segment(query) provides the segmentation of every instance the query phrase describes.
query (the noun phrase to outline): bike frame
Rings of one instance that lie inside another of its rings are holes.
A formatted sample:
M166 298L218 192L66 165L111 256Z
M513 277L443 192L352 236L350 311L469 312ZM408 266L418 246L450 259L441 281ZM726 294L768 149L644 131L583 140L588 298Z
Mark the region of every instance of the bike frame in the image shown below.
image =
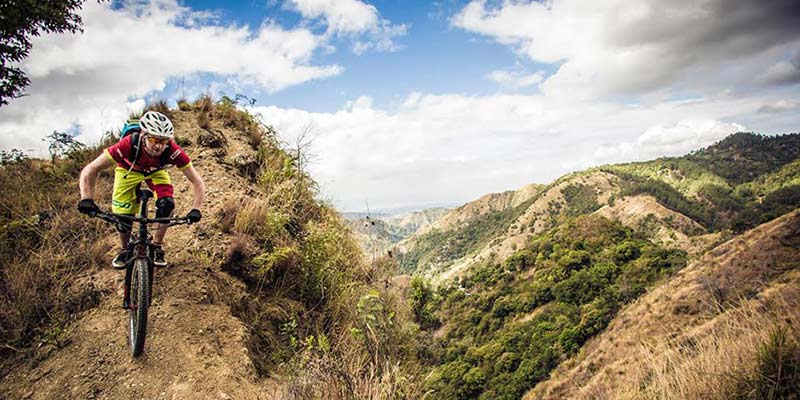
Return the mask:
M147 310L152 299L152 286L154 271L154 264L150 254L154 246L147 228L148 224L154 223L165 224L169 226L193 223L185 217L175 218L147 218L148 203L154 194L148 189L137 188L137 196L140 201L140 211L138 216L116 214L99 211L90 216L98 217L110 223L119 224L123 222L138 223L139 227L136 235L131 235L127 248L131 255L125 266L124 291L124 298L130 306L128 310L129 314L129 341L133 357L138 357L143 350L147 319ZM135 273L138 292L134 294L135 301L131 301L131 289ZM141 266L142 264L146 265L146 271L133 270L136 265ZM147 286L147 290L143 292L138 287L143 282Z

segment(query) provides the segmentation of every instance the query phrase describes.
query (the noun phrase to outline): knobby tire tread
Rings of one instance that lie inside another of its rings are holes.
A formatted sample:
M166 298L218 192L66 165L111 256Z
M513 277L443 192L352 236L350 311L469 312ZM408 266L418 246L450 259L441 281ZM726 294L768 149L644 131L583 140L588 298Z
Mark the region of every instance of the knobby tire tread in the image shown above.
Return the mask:
M130 336L131 352L133 357L137 357L141 355L144 349L146 334L148 311L150 300L150 277L147 262L144 260L136 260L133 267L133 281L131 291L131 295L136 297L137 309L129 311L130 319Z

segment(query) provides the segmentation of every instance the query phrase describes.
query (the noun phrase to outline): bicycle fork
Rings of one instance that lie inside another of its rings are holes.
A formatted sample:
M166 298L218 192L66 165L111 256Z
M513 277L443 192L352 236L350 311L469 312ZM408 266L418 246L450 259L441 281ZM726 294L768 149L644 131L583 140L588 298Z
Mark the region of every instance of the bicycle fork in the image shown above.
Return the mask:
M149 259L147 253L149 248L145 245L136 245L136 257L130 259L126 266L124 281L124 300L133 307L133 305L130 301L130 291L133 266L135 264L135 260L144 258L143 259L147 260L148 274L150 278L148 283L150 296L152 299L152 289L154 270L154 264ZM148 307L149 305L151 299L148 299Z

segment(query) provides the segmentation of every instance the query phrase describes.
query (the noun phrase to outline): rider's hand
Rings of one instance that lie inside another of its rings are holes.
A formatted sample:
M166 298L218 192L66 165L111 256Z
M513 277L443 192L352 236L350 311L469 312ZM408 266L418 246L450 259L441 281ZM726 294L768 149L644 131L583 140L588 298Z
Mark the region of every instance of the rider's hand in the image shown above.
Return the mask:
M192 209L186 216L186 217L191 223L195 223L200 221L202 216L200 210L196 209Z
M82 199L78 204L78 208L79 212L92 216L98 212L100 208L96 204L92 199L86 198L88 199Z

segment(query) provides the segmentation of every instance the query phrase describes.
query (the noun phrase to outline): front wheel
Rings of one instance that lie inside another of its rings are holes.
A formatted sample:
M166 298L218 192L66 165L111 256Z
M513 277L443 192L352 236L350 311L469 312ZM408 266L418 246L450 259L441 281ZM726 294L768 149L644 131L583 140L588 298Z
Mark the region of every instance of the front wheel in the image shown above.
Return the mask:
M146 334L148 307L150 303L150 279L147 260L137 259L133 264L131 273L132 277L131 282L131 300L129 312L129 343L133 357L138 357L143 353Z

